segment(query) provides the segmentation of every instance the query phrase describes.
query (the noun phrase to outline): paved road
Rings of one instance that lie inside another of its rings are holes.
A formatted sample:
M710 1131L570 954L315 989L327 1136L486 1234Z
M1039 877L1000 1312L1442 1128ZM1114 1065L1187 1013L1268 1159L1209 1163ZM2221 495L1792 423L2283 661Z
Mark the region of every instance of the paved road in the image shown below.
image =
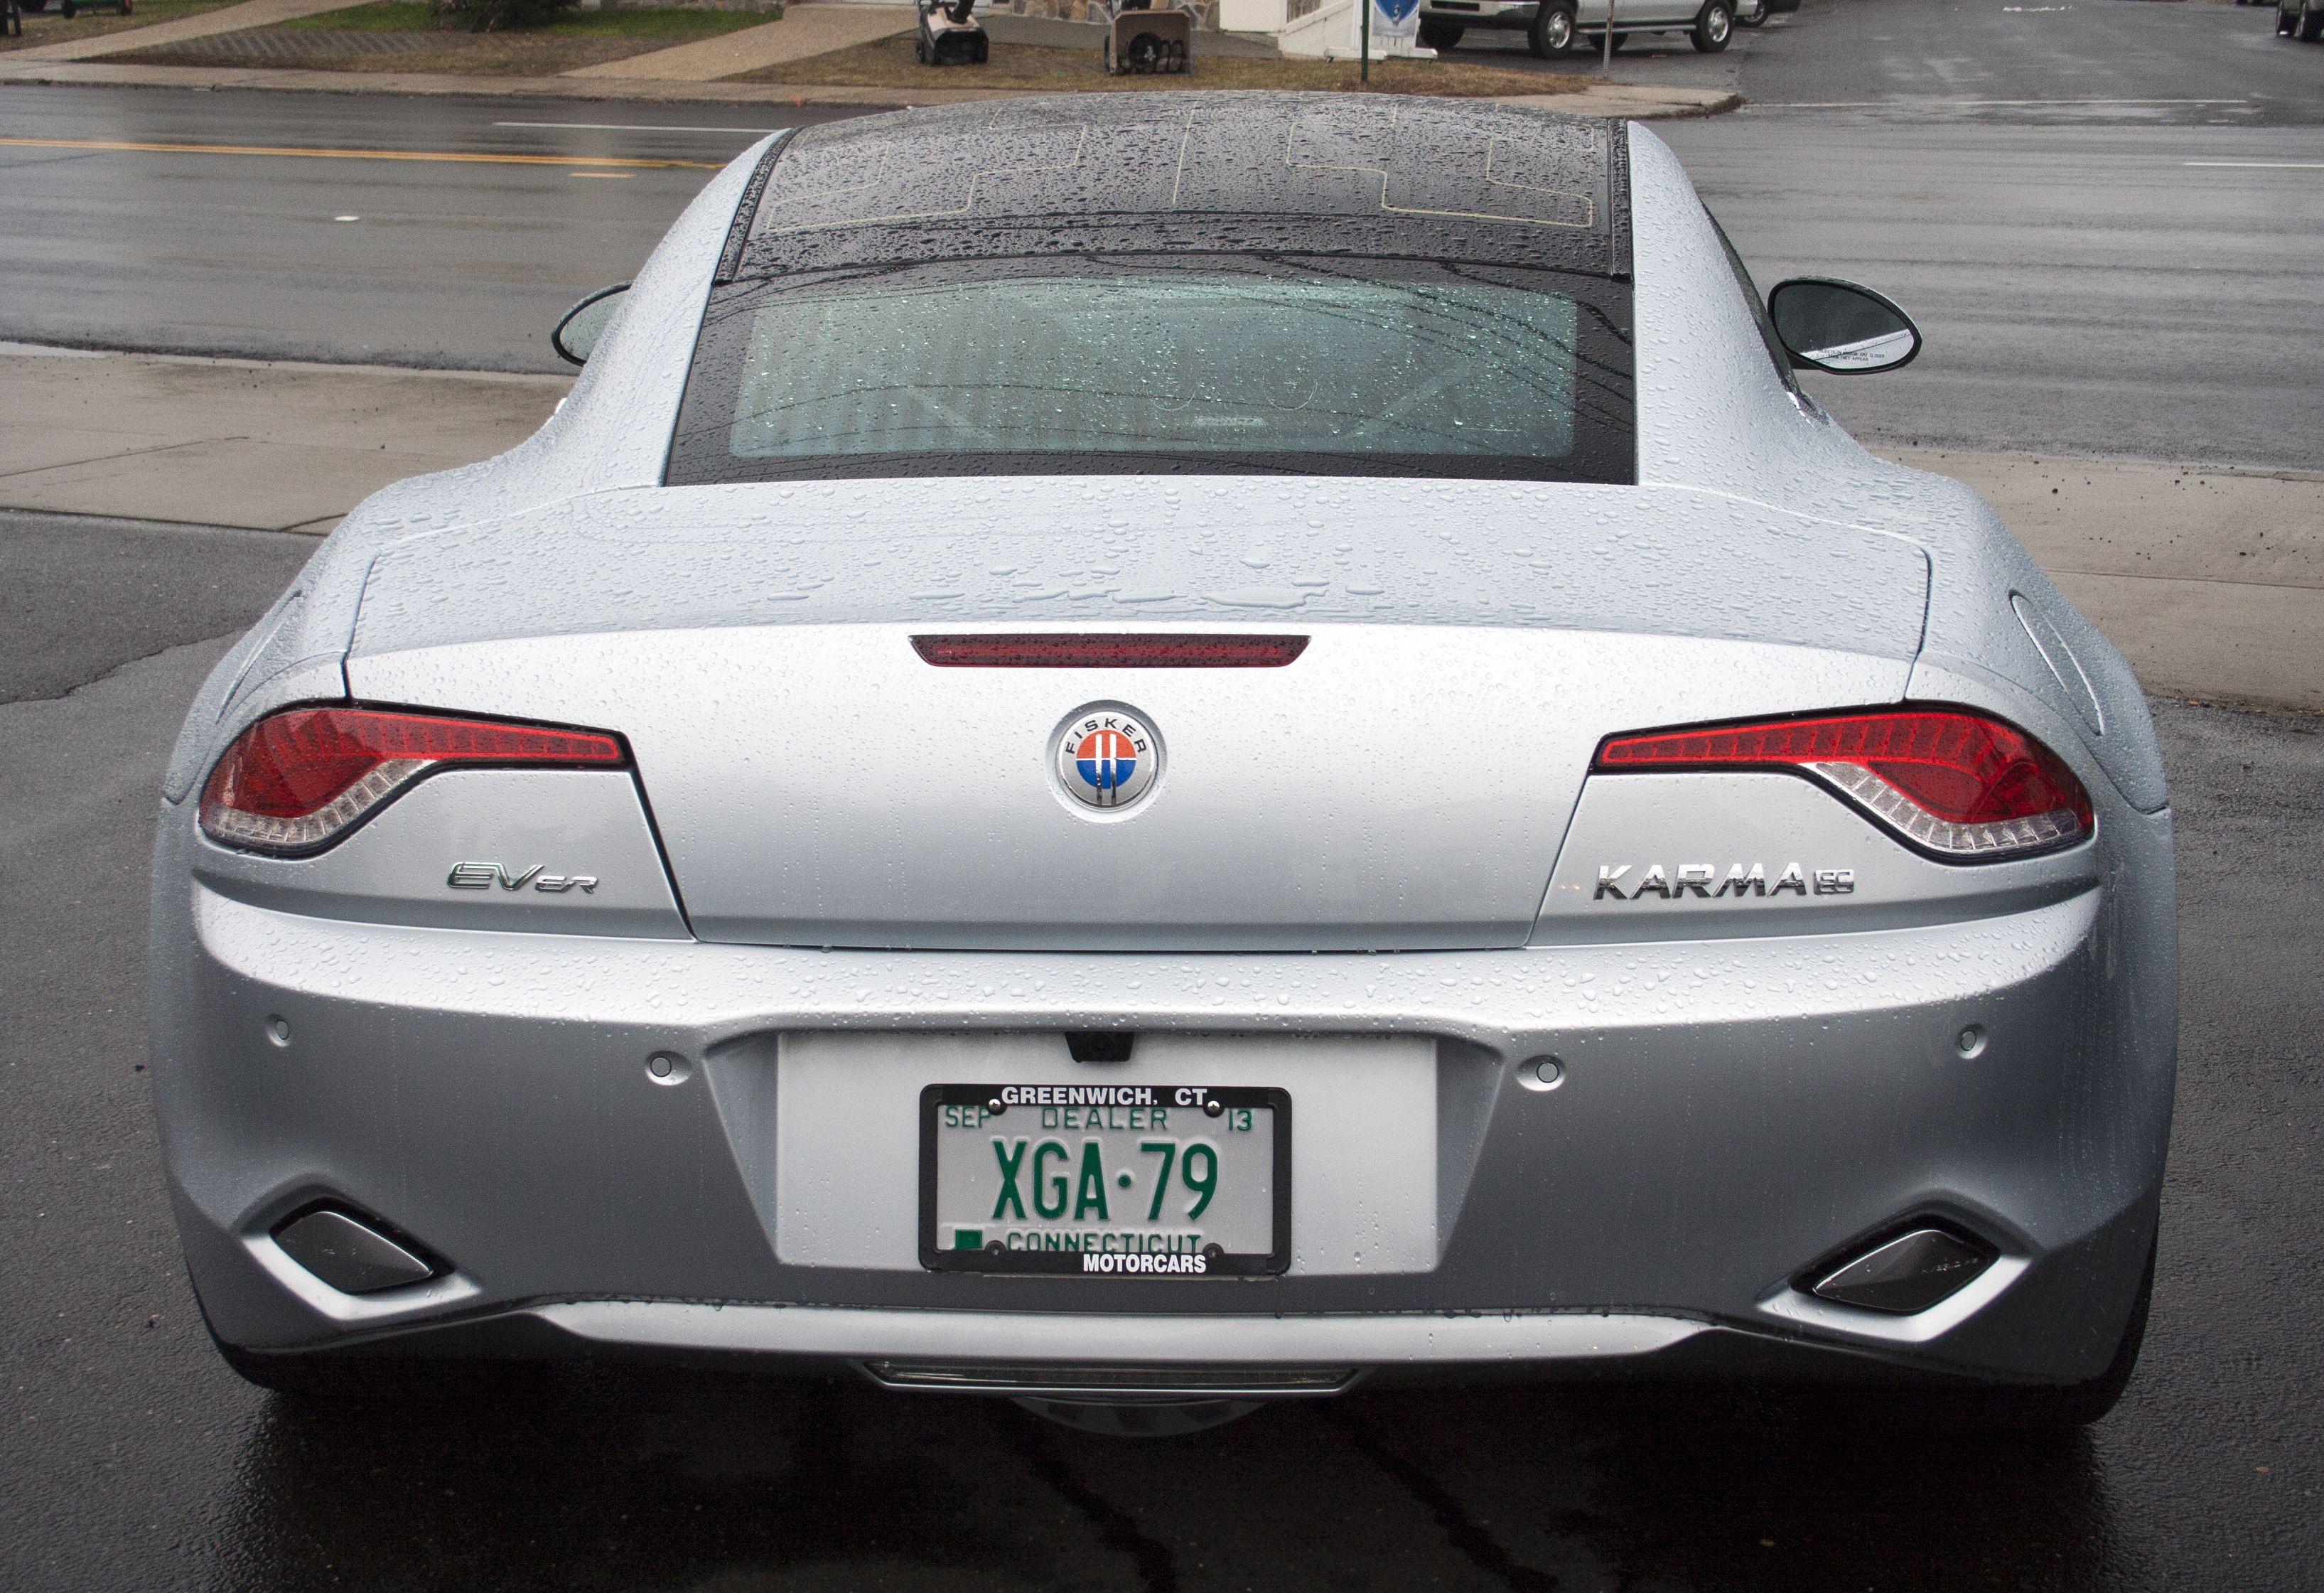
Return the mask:
M1747 39L1739 71L1754 107L1729 117L1660 125L1765 278L1806 269L1859 276L1891 292L1925 320L1931 347L1914 368L1890 377L1819 384L1825 400L1863 433L1897 442L2313 468L2324 458L2324 50L2274 39L2262 8L2078 0L2062 12L1984 0L1812 0L1797 18ZM210 155L0 144L1 338L465 367L553 369L545 328L582 291L628 276L707 173L702 170ZM720 162L745 145L750 127L842 113L568 103L13 88L0 105L0 137ZM1710 69L1684 51L1621 68L1642 80Z
M1807 106L1850 112L1852 120L2007 122L2047 125L2088 125L2324 126L2324 66L2314 49L2273 37L2273 7L2148 4L2135 0L1810 0L1791 26L1771 25L1754 40L1743 75L1742 89L1756 106Z
M37 618L42 670L1 678L0 961L0 1078L9 1106L0 1159L0 1588L712 1589L1450 1588L1570 1590L2311 1588L2324 1562L2324 1342L2312 1329L2324 1276L2311 1236L2324 1216L2324 1110L2310 1077L2324 1035L2315 970L2324 959L2324 739L2314 722L2162 708L2186 866L2184 1061L2149 1353L2123 1407L2083 1440L2044 1448L1981 1437L1930 1440L1754 1398L1499 1394L1373 1395L1286 1409L1183 1442L1106 1441L1054 1430L1008 1407L863 1390L634 1375L551 1382L454 1410L305 1411L244 1386L209 1351L179 1268L142 1071L144 858L162 753L201 672L312 546L305 537L0 515L0 625Z
M309 358L466 369L562 370L546 341L557 316L585 292L630 277L710 173L771 127L831 119L850 110L365 97L10 86L0 97L0 338L177 352ZM354 150L459 155L446 161L354 159L301 153L177 153L103 147L124 144L201 144L280 151ZM596 166L537 163L540 158L611 158ZM66 147L6 143L9 139L60 141Z
M1853 277L1886 291L1921 319L1931 342L1914 367L1877 379L1819 379L1817 394L1859 434L1944 446L2316 468L2324 462L2324 50L2273 37L2272 8L2099 0L1810 0L1795 25L1764 29L1743 64L1747 109L1725 119L1660 125L1763 281L1802 272Z

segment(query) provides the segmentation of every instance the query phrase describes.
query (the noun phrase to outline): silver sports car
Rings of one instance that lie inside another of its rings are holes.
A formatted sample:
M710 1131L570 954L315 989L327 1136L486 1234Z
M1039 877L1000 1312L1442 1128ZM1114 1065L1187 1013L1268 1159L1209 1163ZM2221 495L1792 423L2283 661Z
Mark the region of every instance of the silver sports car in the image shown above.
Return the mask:
M2121 1392L2143 1332L2176 1060L2172 838L2155 737L2130 671L1968 489L1868 456L1799 386L1796 371L1887 369L1919 351L1913 323L1877 293L1819 278L1758 293L1667 147L1644 128L1453 101L1192 93L1023 101L872 117L771 138L710 182L626 291L584 304L558 333L586 372L540 435L501 458L383 490L348 517L201 691L166 776L152 905L152 1072L181 1240L210 1329L235 1366L272 1388L425 1387L449 1359L667 1353L1022 1398L1065 1419L1147 1431L1373 1382L1655 1372L1904 1382L2016 1420L2089 1421Z

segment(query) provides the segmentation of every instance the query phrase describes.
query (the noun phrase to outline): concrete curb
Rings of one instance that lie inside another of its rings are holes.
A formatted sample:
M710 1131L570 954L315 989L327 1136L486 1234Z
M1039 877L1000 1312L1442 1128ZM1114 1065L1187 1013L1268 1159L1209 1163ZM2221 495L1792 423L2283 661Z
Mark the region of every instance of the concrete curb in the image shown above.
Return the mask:
M489 77L450 74L344 72L261 68L236 69L146 66L90 61L0 61L0 83L436 97L534 97L576 100L807 106L836 105L893 108L1030 97L1028 91L991 89L897 88L572 77ZM1725 91L1604 83L1574 94L1491 97L1494 102L1531 107L1570 114L1632 119L1701 117L1739 107L1742 97Z

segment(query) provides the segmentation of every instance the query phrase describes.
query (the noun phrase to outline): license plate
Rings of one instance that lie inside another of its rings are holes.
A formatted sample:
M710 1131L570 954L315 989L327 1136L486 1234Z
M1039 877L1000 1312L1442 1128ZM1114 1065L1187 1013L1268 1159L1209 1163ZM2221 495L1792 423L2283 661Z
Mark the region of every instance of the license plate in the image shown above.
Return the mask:
M1285 1089L1215 1086L943 1084L921 1091L919 1249L924 1266L944 1271L1131 1277L1247 1276L1281 1273L1288 1267L1290 1223L1290 1098Z

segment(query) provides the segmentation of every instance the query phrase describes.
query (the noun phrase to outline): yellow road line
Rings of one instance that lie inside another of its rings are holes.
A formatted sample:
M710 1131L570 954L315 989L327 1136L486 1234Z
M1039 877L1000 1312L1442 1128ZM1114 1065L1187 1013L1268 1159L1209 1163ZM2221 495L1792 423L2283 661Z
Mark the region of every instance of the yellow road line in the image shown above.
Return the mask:
M0 146L164 153L194 153L224 155L593 167L721 169L723 163L666 159L341 149L0 137Z

